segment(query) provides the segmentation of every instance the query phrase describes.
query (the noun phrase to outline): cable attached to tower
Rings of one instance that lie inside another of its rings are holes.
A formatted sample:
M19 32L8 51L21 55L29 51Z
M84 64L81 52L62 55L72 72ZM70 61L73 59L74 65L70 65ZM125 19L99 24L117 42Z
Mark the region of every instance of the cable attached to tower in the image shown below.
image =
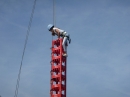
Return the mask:
M29 23L26 36L24 47L22 57L20 66L18 75L17 82L16 86L15 93L14 97L17 97L18 95L19 85L21 72L22 70L22 65L25 52L28 39L31 26L34 12L36 3L37 0L34 0L34 4L32 9L32 13L31 14Z

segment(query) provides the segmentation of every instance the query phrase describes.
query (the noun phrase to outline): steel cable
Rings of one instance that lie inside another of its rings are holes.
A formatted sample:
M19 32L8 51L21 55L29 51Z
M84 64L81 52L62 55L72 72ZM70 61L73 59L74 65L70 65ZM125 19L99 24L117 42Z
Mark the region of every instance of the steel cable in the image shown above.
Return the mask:
M18 95L19 86L20 78L22 67L23 63L22 65L23 61L25 52L28 39L31 26L34 12L36 3L37 0L34 0L34 4L32 10L29 23L26 36L24 47L22 57L20 66L18 75L17 82L16 86L15 93L14 97L17 97Z

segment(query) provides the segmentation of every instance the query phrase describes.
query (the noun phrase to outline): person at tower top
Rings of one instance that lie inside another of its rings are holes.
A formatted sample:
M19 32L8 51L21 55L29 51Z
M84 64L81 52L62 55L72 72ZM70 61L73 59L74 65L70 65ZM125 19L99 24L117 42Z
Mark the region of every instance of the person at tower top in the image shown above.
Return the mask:
M65 31L54 26L55 25L49 24L48 27L49 32L50 31L53 36L57 35L59 39L61 36L63 39L62 45L64 50L63 56L67 57L67 55L66 46L65 46L68 39L70 45L71 42L70 35Z

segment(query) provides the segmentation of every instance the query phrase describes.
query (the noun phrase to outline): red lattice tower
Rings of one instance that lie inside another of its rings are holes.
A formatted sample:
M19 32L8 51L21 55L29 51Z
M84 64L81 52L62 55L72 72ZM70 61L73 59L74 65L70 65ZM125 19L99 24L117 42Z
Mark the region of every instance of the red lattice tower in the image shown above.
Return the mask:
M62 43L63 39L62 38L58 38L58 39L52 41L52 47L51 60L52 58L51 65L51 80L50 82L51 86L50 93L50 97L66 97L66 68L67 62L66 64L67 58L62 56L63 52L64 52L63 50Z

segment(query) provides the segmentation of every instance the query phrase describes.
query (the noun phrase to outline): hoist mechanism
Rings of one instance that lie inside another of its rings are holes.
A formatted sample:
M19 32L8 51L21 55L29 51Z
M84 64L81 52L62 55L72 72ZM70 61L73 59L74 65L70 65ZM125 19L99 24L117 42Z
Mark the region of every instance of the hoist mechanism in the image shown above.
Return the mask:
M62 55L64 52L62 45L62 43L63 39L61 38L59 38L55 40L52 40L52 45L51 52L52 50L51 57L51 68L50 75L51 73L50 86L51 89L50 90L50 97L66 97L66 76L67 72L66 74L67 66L67 57L63 57ZM67 49L67 45L66 43L66 47Z

